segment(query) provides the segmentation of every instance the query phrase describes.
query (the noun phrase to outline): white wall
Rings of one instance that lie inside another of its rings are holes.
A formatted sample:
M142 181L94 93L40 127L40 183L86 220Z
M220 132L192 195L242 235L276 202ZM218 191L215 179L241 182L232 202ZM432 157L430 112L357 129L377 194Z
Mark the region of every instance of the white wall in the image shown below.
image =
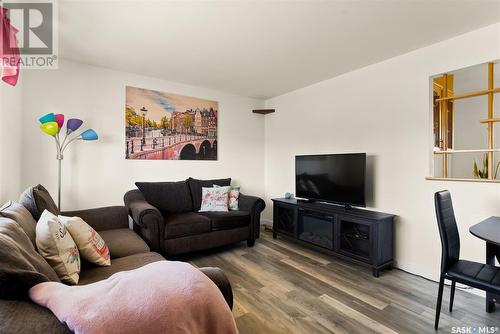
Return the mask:
M484 243L468 233L469 226L491 215L500 215L500 184L426 181L425 177L430 175L432 135L430 100L430 76L500 58L500 23L400 56L396 57L266 101L266 107L276 108L276 112L266 116L265 133L265 185L267 206L264 218L271 220L271 197L281 197L285 191L294 192L294 155L299 154L356 152L367 152L373 163L373 199L368 205L377 210L397 214L395 244L395 255L398 267L436 279L439 275L440 245L433 204L433 192L448 188L453 196L462 244L462 256L473 260L484 261Z
M396 258L399 267L436 279L439 267L440 247L433 205L433 192L446 188L452 191L462 239L462 256L473 260L484 261L484 243L468 234L469 226L490 215L500 215L500 184L490 184L426 181L431 169L431 145L430 76L500 58L500 23L304 88L266 101L266 107L276 108L276 113L265 116L251 114L252 109L264 105L261 101L143 76L100 68L62 60L58 71L24 71L23 89L15 92L11 103L2 103L2 119L6 119L5 108L15 110L22 107L22 118L10 123L2 122L2 176L6 168L15 174L22 165L19 176L1 178L1 182L8 180L10 191L1 195L15 198L24 187L39 183L45 184L54 195L56 191L56 168L55 151L51 139L38 130L38 117L48 112L63 113L69 116L80 117L100 134L100 141L91 143L77 143L66 153L63 170L63 209L69 209L121 204L123 195L138 180L180 180L190 176L205 178L232 176L245 192L265 196L268 206L263 217L271 221L271 198L281 196L286 191L294 192L294 154L367 152L373 173L373 194L369 207L399 215L396 225ZM219 161L128 161L124 159L124 110L126 85L200 97L219 101ZM21 133L21 141L11 140L5 145L6 133ZM18 164L5 163L5 151L13 155ZM22 147L21 157L15 157Z
M22 122L22 98L21 94L23 77L21 76L17 86L13 87L5 83L0 81L0 177L0 205L10 199L18 199L21 180L21 133L25 128Z
M234 183L242 185L242 192L263 196L264 183L263 162L264 121L263 116L252 113L252 109L264 106L262 101L128 73L119 72L68 61L61 61L59 70L49 71L25 71L25 83L23 91L22 172L22 187L43 183L55 197L57 190L55 149L53 139L38 130L38 118L48 112L62 113L69 117L78 117L85 121L83 128L92 127L97 131L100 137L98 142L77 142L66 151L63 162L63 188L62 209L71 209L123 204L123 194L134 187L134 181L167 181L182 180L190 176L202 178L233 177ZM219 101L218 161L142 161L125 159L125 131L124 127L125 89L127 85Z

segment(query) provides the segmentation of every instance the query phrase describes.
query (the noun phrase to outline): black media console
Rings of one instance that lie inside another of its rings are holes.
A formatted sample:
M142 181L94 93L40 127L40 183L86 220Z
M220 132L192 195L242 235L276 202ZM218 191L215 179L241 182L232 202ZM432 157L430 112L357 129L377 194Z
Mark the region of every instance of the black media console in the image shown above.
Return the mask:
M379 277L379 271L385 268L392 268L393 260L393 227L394 215L378 212L355 208L346 209L342 206L313 202L305 202L294 199L286 199L273 199L273 237L281 236L312 248L371 268L375 277Z

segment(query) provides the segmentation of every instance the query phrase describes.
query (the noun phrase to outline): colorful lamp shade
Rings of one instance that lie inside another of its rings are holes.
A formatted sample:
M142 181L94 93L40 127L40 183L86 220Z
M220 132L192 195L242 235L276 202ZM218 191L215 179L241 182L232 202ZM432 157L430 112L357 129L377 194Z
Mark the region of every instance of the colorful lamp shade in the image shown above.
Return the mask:
M76 131L83 123L82 119L72 118L67 120L67 134L69 134L72 132Z
M39 122L42 124L49 122L55 122L55 117L54 113L49 113L39 118Z
M87 129L89 130L85 130L80 136L82 140L89 141L97 140L98 138L98 136L96 132L92 129Z
M59 131L59 127L57 122L51 121L53 122L47 122L43 123L40 125L40 129L45 133L51 136L55 136L58 132Z
M66 123L67 131L64 139L60 138L60 131L64 125L65 117L63 114L58 114L50 113L39 118L40 124L41 122L40 128L43 132L53 137L56 145L57 153L56 158L58 162L58 208L61 209L61 162L63 159L63 154L68 145L78 140L90 141L94 141L98 139L97 133L92 129L87 129L78 136L72 135L73 132L80 128L83 123L81 119L74 118L68 119Z
M55 123L56 121L59 127L59 131L60 131L64 124L64 118L65 118L63 114L55 114L54 116L55 120Z

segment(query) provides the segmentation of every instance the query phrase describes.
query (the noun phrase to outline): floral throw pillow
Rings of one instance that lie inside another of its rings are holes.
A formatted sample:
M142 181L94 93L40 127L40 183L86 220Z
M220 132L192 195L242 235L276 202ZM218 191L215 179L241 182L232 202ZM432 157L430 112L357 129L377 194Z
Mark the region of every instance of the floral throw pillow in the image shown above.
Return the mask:
M86 260L100 266L109 266L111 265L109 248L100 235L88 224L80 217L72 217L58 216L71 235L77 246L82 257Z
M231 186L228 196L228 202L229 210L235 211L233 210L239 210L239 205L240 187L238 186Z
M201 207L199 212L228 212L228 195L230 187L228 185L223 187L211 187L213 188L202 187L202 198Z
M64 225L58 217L47 210L44 210L37 223L36 228L36 244L38 251L52 267L62 281L71 284L77 284L79 280L80 266L80 257L78 249L74 241Z
M234 211L239 210L239 202L240 190L240 186L230 186L230 189L228 193L228 206L229 210ZM216 187L221 187L219 186L214 184L213 187L218 188Z

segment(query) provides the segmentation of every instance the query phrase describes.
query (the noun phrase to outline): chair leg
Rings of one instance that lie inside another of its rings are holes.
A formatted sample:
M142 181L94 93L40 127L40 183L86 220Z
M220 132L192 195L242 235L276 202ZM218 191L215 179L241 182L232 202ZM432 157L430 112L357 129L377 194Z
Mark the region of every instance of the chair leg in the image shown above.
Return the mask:
M455 291L456 283L455 281L452 281L450 297L449 312L452 312L454 300Z
M444 276L445 275L441 274L439 284L438 295L436 309L435 326L434 326L436 330L438 329L439 319L441 308L443 292L444 284Z

